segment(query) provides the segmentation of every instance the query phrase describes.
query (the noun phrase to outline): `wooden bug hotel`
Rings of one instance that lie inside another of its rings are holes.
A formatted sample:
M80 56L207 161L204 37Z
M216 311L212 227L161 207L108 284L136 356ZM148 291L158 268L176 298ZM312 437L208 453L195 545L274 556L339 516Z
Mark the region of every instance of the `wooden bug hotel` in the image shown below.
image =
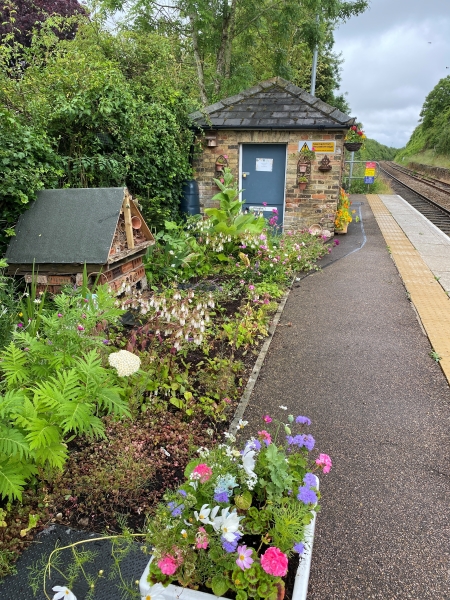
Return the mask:
M16 228L16 236L12 238L6 253L10 274L24 278L27 283L31 282L34 274L40 292L46 290L50 293L59 293L64 285L78 286L82 284L84 265L91 284L97 279L101 283L108 283L111 289L119 294L132 288L146 289L146 277L142 259L148 247L154 243L154 239L137 206L126 188L89 188L85 189L64 189L44 190L38 193L36 201L20 218Z

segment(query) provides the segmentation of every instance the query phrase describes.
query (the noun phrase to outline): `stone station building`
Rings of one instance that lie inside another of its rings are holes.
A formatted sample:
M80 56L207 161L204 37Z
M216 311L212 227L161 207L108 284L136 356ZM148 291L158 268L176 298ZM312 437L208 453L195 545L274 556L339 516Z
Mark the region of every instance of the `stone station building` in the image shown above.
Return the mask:
M241 199L245 202L244 209L263 211L265 217L270 217L274 208L279 212L278 224L286 228L305 228L317 223L325 229L334 230L333 222L341 183L344 159L344 139L346 131L355 123L355 119L343 113L282 78L275 77L205 108L190 115L203 146L203 151L194 161L195 178L199 186L201 208L213 206L211 198L219 191L212 178L220 178L220 162L227 164L238 179L239 189L243 190ZM305 146L316 151L316 158L305 166L299 163L299 150ZM307 189L300 190L298 182L299 176L307 176Z

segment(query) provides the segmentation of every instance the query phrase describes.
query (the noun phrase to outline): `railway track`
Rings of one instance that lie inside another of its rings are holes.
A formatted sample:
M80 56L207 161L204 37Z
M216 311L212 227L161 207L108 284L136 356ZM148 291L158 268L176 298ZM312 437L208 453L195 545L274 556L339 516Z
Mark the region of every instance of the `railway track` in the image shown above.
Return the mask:
M383 164L390 166L389 167L400 173L402 173L415 180L425 184L437 190L442 191L450 194L450 184L429 176L418 173L417 172L392 162L387 162Z
M450 236L450 186L448 190L436 186L406 173L406 169L394 167L389 163L380 163L380 170L389 177L391 186L395 192L402 196L404 199L448 236Z

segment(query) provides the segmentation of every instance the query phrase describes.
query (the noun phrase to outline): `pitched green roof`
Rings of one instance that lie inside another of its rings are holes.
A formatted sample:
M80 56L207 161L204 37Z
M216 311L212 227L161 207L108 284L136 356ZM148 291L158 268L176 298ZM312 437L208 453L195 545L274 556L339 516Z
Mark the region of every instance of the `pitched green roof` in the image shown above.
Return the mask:
M38 193L36 200L26 212L22 214L16 227L16 236L12 238L6 253L6 258L9 264L35 264L51 263L70 264L77 263L104 264L108 261L109 252L118 221L126 188L91 188L83 189L67 189L45 190Z

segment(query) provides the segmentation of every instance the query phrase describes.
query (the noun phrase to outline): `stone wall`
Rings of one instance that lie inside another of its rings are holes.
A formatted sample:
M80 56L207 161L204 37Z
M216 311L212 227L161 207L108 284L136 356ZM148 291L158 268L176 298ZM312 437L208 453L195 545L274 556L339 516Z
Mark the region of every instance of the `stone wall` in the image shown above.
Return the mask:
M419 172L436 178L446 182L450 182L450 170L445 168L437 167L429 165L413 162L409 162L407 165L408 168Z
M211 199L219 190L212 180L215 175L215 160L220 155L227 155L229 166L237 178L239 174L239 146L243 143L285 143L287 147L287 166L284 225L285 229L294 228L305 228L314 223L320 223L324 229L334 230L333 222L337 204L344 158L343 141L344 131L264 131L225 130L217 132L217 147L204 147L203 153L194 160L195 179L199 182L201 208L213 206ZM316 159L311 164L311 176L306 190L300 191L297 184L297 158L291 156L299 150L299 143L306 140L336 140L336 153L328 156L333 169L326 173L319 172L318 165L324 154L317 154Z

